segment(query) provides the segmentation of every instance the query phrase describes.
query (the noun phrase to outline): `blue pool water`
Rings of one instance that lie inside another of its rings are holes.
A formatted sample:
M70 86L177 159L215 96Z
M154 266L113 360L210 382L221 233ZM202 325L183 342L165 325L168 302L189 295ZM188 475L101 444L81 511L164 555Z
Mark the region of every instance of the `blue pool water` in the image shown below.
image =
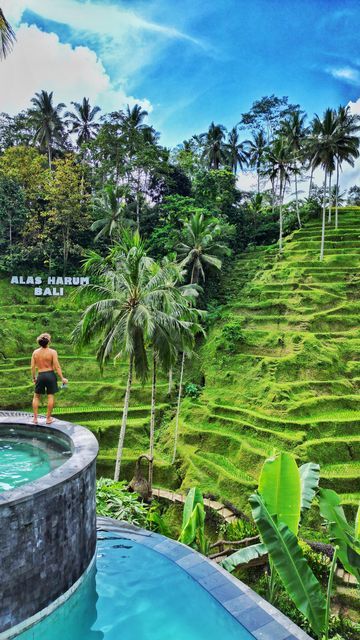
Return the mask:
M18 636L18 640L223 640L254 640L252 636L206 591L178 566L159 553L113 533L102 533L98 543L96 564L74 594L65 603L37 625Z
M46 446L43 441L39 441L35 438L32 439L31 443L13 438L0 438L0 492L12 489L37 479L45 475L65 461L65 455L63 451Z

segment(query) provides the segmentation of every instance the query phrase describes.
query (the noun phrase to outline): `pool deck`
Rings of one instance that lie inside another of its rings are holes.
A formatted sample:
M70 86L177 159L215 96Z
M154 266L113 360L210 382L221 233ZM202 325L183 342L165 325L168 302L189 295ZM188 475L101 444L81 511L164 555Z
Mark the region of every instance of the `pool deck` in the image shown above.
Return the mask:
M130 524L105 517L97 517L97 531L112 531L154 550L169 559L180 567L187 573L213 597L244 627L258 640L311 640L310 636L303 631L287 617L247 586L224 569L209 559L185 545L161 535L142 529Z

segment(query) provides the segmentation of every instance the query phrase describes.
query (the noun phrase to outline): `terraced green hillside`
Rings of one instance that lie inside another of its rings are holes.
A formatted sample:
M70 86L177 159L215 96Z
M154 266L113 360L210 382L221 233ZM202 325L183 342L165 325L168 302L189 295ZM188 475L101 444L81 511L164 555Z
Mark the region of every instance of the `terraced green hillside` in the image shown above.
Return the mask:
M203 372L206 386L197 402L185 397L182 405L178 461L175 467L171 465L174 425L172 419L174 409L167 394L167 381L159 379L155 483L168 488L198 484L205 491L244 507L247 495L256 485L259 470L264 459L276 449L292 450L301 460L316 460L322 465L322 484L340 491L345 504L353 505L360 498L360 324L359 319L360 297L360 210L341 211L339 230L328 227L324 262L319 263L320 223L311 222L285 242L283 255L280 259L275 247L258 248L239 257L224 276L229 302L211 331L187 378L194 381ZM43 330L50 331L70 384L58 397L57 415L87 426L96 434L100 442L99 473L111 475L113 471L126 377L126 364L108 365L101 377L92 349L76 355L69 342L69 336L79 316L79 311L69 297L37 299L33 297L31 288L9 286L7 280L0 280L0 332L4 332L0 357L0 408L30 410L32 391L29 363L36 336ZM134 383L122 474L130 480L137 455L147 451L150 410L150 387Z
M240 257L226 276L230 299L221 319L211 331L201 353L206 385L199 401L184 400L181 416L181 434L179 448L182 464L183 487L199 483L203 489L244 506L246 496L256 484L260 467L265 458L275 450L291 450L302 460L313 460L321 463L322 485L336 489L340 493L345 504L355 504L360 496L360 324L359 320L360 300L360 212L356 210L343 210L337 232L330 224L326 232L325 260L319 262L320 222L311 222L287 239L281 259L275 247L259 248Z

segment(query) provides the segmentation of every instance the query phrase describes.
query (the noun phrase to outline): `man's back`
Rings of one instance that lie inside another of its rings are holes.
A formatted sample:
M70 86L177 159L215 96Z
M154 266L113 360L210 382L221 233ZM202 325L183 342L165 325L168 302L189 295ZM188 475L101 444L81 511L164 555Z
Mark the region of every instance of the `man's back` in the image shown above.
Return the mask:
M55 350L49 347L44 348L40 347L33 352L34 363L37 368L39 372L42 371L53 370L56 359L57 354Z

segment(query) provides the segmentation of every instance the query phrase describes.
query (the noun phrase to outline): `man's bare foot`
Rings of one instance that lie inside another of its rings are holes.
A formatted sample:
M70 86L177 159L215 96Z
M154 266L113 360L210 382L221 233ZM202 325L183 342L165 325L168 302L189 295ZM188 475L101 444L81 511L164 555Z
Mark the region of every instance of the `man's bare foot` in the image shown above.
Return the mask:
M46 419L46 424L49 425L55 422L55 420L52 416L50 419Z
M38 420L34 418L31 420L31 424L38 425Z

